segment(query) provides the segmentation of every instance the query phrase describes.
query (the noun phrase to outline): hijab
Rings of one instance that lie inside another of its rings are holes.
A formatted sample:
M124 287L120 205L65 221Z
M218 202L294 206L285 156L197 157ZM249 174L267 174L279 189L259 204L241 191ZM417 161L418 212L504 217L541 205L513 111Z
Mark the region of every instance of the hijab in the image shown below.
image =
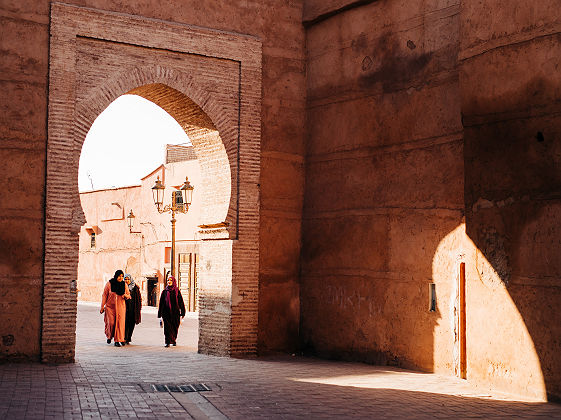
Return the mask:
M171 314L172 311L172 298L174 302L176 307L178 307L178 300L177 298L179 291L175 277L171 276L167 279L172 281L172 286L168 285L165 290L167 291L165 298L165 302Z
M129 274L125 274L124 277L125 281L127 278L130 279L130 283L128 285L129 291L132 292L135 286L135 283L131 275Z
M115 293L120 296L122 296L125 292L125 282L123 281L119 282L117 279L120 275L124 274L122 270L117 270L114 275L114 276L110 281L111 287L111 291Z

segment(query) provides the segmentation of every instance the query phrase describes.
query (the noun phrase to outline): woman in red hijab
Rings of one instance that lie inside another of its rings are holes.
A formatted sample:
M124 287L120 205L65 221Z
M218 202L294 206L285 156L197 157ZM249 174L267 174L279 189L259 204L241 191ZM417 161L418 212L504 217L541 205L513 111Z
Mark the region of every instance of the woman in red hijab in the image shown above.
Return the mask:
M170 276L167 281L167 287L162 292L160 297L158 313L158 318L163 318L165 341L165 347L169 347L171 345L176 346L176 340L181 318L185 316L185 308L183 299L178 287L177 288L176 279L172 276Z

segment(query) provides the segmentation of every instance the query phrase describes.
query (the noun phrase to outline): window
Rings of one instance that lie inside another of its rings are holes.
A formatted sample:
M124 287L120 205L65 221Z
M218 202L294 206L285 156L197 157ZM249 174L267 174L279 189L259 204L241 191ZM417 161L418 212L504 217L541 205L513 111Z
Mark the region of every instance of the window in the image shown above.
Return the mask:
M171 262L171 247L165 247L164 263L168 264L169 263Z
M90 234L90 241L91 239L90 245L92 249L96 248L96 236L95 232L92 231Z

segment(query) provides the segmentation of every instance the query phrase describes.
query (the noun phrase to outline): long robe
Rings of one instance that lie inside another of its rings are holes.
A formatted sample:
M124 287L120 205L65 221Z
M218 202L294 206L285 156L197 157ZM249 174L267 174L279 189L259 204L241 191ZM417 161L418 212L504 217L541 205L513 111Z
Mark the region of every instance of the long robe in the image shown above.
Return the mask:
M127 287L125 287L125 295L120 296L111 291L111 282L106 283L102 296L101 309L104 309L105 333L108 340L114 338L115 342L125 342L124 332L125 328L126 308L125 299L131 297Z
M107 282L104 288L102 295L101 310L104 311L105 334L108 340L113 339L115 330L115 298L116 294L111 291L111 286L110 282Z
M141 295L139 287L135 284L132 291L130 291L131 299L126 300L126 309L125 332L125 340L128 344L128 342L132 341L132 335L136 324L139 324L141 321L141 305L142 307ZM128 289L128 286L125 287Z
M170 301L171 301L171 312L166 302L166 296L170 293L167 288L162 291L160 299L158 313L158 318L163 318L165 342L167 344L175 344L177 338L178 330L180 323L180 317L185 316L185 308L183 299L180 290L177 294L177 301L172 294Z

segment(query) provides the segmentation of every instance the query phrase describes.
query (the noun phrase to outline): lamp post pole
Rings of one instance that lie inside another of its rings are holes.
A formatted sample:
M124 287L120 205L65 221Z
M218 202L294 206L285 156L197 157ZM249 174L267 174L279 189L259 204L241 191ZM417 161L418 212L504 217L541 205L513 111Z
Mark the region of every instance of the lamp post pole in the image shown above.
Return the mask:
M173 207L172 206L171 212L172 216L171 220L172 232L172 236L171 257L171 271L172 275L175 279L176 275L175 268L175 226L176 222L175 215L175 211Z
M173 277L176 277L175 251L175 228L176 222L175 213L187 213L192 200L192 195L194 188L189 182L187 176L183 185L178 189L172 193L171 204L163 206L164 191L165 187L158 176L154 187L152 187L154 202L159 213L171 212L172 237L171 258L171 272Z

